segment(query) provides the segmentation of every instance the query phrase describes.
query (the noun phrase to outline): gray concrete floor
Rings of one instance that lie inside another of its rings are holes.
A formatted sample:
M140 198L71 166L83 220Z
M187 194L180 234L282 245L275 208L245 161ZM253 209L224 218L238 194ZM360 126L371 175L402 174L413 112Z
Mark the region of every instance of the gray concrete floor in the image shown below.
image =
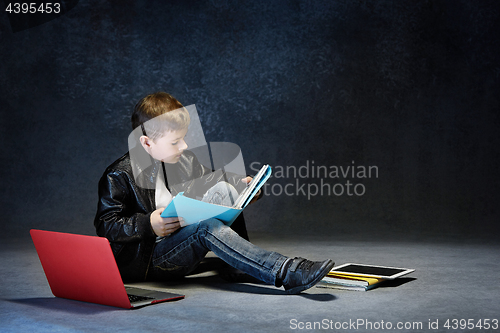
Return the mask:
M295 331L370 332L457 332L500 331L500 327L494 330L460 328L460 319L471 320L468 324L500 319L500 283L500 246L494 243L406 242L328 241L316 237L300 240L280 239L251 235L253 242L259 246L291 256L302 256L317 260L330 257L338 263L355 262L415 268L415 272L392 283L367 292L313 288L298 295L285 295L281 289L262 284L239 284L227 283L211 271L188 277L181 282L137 284L185 294L184 300L150 306L135 310L125 310L53 297L34 248L30 240L4 240L0 246L0 332L93 332L108 331L131 332L157 331L178 332L287 332ZM437 320L438 329L429 329L429 323L435 325ZM448 319L450 326L448 330L444 325Z

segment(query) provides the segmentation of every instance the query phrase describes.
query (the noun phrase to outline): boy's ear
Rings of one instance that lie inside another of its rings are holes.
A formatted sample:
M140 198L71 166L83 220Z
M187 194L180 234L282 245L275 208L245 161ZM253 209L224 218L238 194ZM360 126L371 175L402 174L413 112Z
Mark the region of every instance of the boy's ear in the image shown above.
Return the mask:
M151 146L153 142L148 136L147 136L144 135L139 138L140 140L140 142L144 149L148 152L151 150Z

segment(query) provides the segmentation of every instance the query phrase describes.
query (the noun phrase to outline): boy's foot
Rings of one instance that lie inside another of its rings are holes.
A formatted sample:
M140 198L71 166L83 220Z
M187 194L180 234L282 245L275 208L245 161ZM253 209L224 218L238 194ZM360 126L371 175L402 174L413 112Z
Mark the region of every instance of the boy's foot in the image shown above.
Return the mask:
M332 268L335 263L331 260L326 260L322 262L315 262L302 258L297 257L284 264L288 267L283 267L285 274L282 283L287 294L296 294L302 291L310 288L319 282Z

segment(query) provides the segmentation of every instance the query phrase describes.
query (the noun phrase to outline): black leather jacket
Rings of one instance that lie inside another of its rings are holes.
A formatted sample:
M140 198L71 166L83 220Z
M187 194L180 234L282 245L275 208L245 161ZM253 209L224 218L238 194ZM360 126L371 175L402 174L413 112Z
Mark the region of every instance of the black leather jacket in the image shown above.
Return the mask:
M94 224L98 236L106 237L109 241L122 277L123 281L147 281L148 269L151 263L156 237L150 223L150 215L156 209L155 202L155 190L156 178L162 164L155 160L152 166L142 172L143 181L150 182L149 189L138 186L134 178L128 152L107 168L99 182L99 200ZM199 163L195 155L189 151L185 151L177 164L166 164L170 193L174 196L180 192L187 190L191 180L198 178L212 171ZM243 214L230 226L241 236L248 239ZM229 182L236 186L241 185L241 176L233 175Z

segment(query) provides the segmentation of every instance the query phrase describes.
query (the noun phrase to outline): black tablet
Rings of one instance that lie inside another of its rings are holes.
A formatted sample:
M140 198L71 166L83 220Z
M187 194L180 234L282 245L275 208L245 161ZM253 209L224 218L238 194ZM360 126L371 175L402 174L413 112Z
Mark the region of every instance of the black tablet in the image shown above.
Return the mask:
M362 275L379 278L386 279L394 279L410 273L416 270L413 269L401 268L394 267L380 266L361 264L347 263L342 265L332 268L331 272L336 272L345 274Z

